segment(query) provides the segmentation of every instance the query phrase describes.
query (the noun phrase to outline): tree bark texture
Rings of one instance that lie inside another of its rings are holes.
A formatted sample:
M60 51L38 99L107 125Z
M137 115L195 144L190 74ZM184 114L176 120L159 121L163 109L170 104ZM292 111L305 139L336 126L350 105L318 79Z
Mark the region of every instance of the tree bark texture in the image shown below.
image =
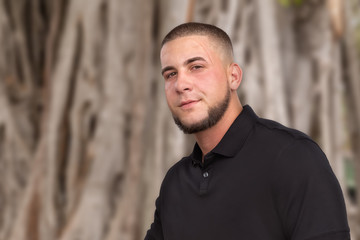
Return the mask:
M0 240L138 240L143 238L153 218L155 203L163 177L170 166L192 150L194 140L177 129L166 104L159 60L160 43L165 34L175 26L187 21L198 21L214 24L224 29L233 40L235 58L244 71L244 78L239 90L239 95L243 104L250 104L260 116L270 118L303 131L319 142L328 157L344 191L352 230L352 240L360 239L360 233L355 230L360 227L359 200L348 197L344 169L344 159L349 157L360 175L360 96L359 48L356 44L356 31L360 21L354 26L354 19L359 19L359 1L309 0L298 4L283 5L277 0L252 1L240 0L190 0L186 1L166 0L67 0L63 1L27 0L0 0L0 41L2 50L0 58ZM357 176L356 192L360 193L360 177Z

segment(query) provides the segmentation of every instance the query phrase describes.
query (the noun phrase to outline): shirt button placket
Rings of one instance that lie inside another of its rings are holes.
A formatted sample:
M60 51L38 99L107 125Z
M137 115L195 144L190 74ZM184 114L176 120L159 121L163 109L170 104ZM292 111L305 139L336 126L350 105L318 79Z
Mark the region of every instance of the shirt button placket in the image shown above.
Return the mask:
M199 188L200 192L199 190L200 195L203 195L207 193L208 189L209 177L209 172L207 171L202 172L203 178L200 184L200 190Z

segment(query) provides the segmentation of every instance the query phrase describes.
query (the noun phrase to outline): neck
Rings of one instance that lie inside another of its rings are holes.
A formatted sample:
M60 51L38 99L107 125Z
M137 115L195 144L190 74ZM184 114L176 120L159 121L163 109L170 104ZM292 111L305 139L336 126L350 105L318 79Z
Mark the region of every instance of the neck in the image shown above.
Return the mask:
M212 127L203 131L199 132L195 134L195 138L203 154L203 157L213 149L221 140L234 121L243 109L239 101L238 101L234 103L230 102L228 109L218 123L216 124Z

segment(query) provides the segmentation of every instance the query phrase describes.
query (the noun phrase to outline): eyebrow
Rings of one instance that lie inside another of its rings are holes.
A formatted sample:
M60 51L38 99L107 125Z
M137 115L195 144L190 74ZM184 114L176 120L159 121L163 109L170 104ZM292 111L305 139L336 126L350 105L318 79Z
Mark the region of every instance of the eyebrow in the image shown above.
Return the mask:
M187 65L193 62L198 61L205 61L206 63L206 61L204 58L200 57L194 57L192 58L191 58L185 61L184 64L185 65Z
M185 66L192 63L193 62L198 61L202 61L206 62L206 60L202 57L194 57L189 59L188 59L182 64ZM164 67L161 72L162 76L166 71L172 70L175 70L176 68L172 66L166 66L168 67Z

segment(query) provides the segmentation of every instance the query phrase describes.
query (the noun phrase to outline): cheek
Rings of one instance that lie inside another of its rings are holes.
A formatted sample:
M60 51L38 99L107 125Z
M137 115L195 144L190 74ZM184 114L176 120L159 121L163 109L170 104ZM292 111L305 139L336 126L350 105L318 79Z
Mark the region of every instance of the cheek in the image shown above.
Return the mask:
M167 103L170 105L170 104L172 101L173 98L174 100L174 95L172 90L173 90L172 84L166 83L165 84L164 88L165 92L165 95Z
M206 93L209 104L213 104L218 102L222 100L224 97L224 95L228 89L228 83L225 75L223 74L213 74L210 80L210 76L206 84L202 84L202 90L205 94Z
M196 83L197 83L198 88L203 90L206 91L214 91L215 93L219 91L227 85L227 80L225 75L221 72L209 72L200 75Z
M167 97L171 92L173 88L173 86L172 82L168 81L165 81L164 84L164 90Z

